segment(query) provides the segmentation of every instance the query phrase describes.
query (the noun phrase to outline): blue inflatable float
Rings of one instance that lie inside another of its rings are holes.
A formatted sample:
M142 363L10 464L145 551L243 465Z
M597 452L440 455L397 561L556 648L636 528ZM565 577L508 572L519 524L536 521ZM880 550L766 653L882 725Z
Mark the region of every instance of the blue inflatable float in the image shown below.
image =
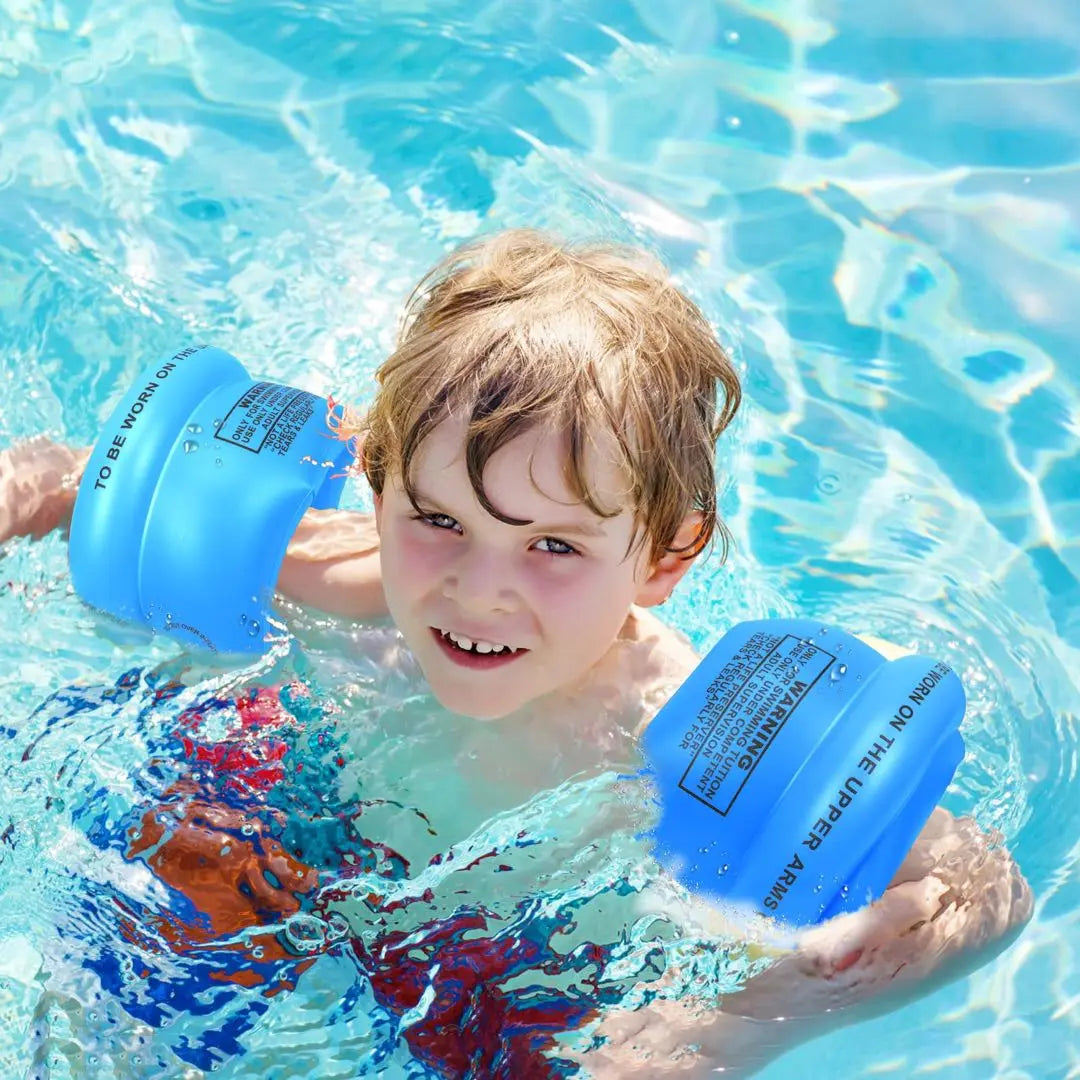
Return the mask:
M696 893L733 902L797 926L811 924L859 908L882 895L951 780L965 752L959 729L966 708L962 683L949 665L916 654L888 662L877 651L844 631L807 620L775 619L737 625L714 647L646 729L643 748L658 788L661 815L653 836L658 857L685 886Z
M238 360L218 348L196 344L146 368L112 414L91 454L76 500L70 533L70 561L74 588L89 605L209 649L245 653L262 653L275 583L289 542L307 508L337 507L353 454L328 428L328 402L312 393L277 383L253 380Z
M915 655L892 662L844 631L804 620L775 620L738 624L713 648L645 731L644 748L662 809L653 836L658 857L692 891L804 926L858 908L882 894L964 757L959 729L966 705L961 682L947 664ZM306 509L337 506L353 453L328 427L328 402L294 387L251 379L237 359L214 347L192 346L147 369L111 416L89 460L78 494L70 533L70 557L74 586L85 601L122 619L139 621L193 644L227 652L261 653L275 583L290 539Z

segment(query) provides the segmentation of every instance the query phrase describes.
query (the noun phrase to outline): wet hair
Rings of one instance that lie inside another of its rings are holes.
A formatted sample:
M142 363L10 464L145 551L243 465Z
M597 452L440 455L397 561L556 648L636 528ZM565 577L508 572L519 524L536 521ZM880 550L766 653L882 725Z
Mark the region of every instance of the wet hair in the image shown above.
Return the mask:
M610 518L628 506L636 515L635 545L648 537L653 560L668 551L693 556L719 535L726 558L729 534L718 518L714 456L716 440L734 416L742 396L737 373L699 308L671 283L663 266L640 250L610 243L572 244L538 231L518 229L483 237L454 251L425 276L408 299L396 349L376 372L378 391L365 415L346 410L338 434L357 441L364 471L375 494L381 494L388 478L396 476L419 513L410 466L425 439L449 415L466 418L465 463L476 498L489 514L509 524L529 524L501 514L483 491L484 468L493 454L516 437L539 427L565 433L565 475L569 489L598 516ZM588 486L586 455L606 430L627 484L627 506L601 506ZM693 509L702 515L700 530L689 546L672 547L683 518Z

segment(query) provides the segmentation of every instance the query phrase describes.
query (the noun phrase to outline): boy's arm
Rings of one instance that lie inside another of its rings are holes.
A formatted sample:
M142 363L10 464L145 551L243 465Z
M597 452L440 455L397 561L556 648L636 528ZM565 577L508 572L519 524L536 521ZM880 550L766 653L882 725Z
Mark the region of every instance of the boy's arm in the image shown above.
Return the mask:
M358 619L387 614L387 609L382 587L378 536L372 514L333 510L308 510L289 545L277 582L277 589L290 599L332 614Z
M345 617L364 618L387 613L382 590L377 536L373 515L341 511L310 511L304 516L288 548L276 585L281 593L300 603ZM0 451L0 543L25 534L37 539L70 524L78 487L91 449L75 449L39 436Z
M873 905L807 930L793 949L721 1002L719 1008L689 999L655 1000L642 1010L609 1012L589 1034L605 1038L605 1045L578 1058L596 1080L618 1080L648 1058L650 1076L706 1077L722 1066L725 1077L746 1077L795 1045L839 1027L890 1011L989 960L1012 940L1032 914L1032 891L1008 853L970 819L957 819L940 808L934 812L884 896ZM703 906L702 922L710 916Z
M797 1044L836 1028L887 1012L981 965L1006 946L1030 918L1033 906L1031 889L997 835L988 835L970 818L957 818L940 807L936 808L881 899L872 905L803 932L794 948L723 1000L719 1008L687 997L677 1000L657 999L638 1011L612 1010L588 1034L606 1040L601 1047L576 1056L596 1080L617 1080L648 1063L651 1076L710 1077L721 1067L725 1077L747 1077ZM701 901L694 912L676 912L677 921L691 915L701 926L730 934L730 919ZM890 661L910 651L874 637L859 636Z

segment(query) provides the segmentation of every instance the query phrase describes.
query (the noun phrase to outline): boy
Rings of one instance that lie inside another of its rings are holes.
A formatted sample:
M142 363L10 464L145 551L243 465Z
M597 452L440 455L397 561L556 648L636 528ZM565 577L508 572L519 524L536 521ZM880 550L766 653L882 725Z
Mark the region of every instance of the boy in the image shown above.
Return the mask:
M552 736L556 727L582 743L604 743L616 731L640 732L698 661L688 643L647 610L662 603L717 532L713 447L739 405L738 377L699 310L668 282L661 268L638 253L607 246L574 248L525 230L500 234L456 252L424 279L410 300L398 348L378 372L379 391L364 419L347 416L339 434L352 439L375 498L375 517L330 511L308 513L289 549L278 584L287 597L357 620L389 612L440 703L458 713ZM649 1053L650 1076L755 1068L797 1039L858 1017L848 1005L906 988L1022 925L1031 912L1030 892L1012 861L973 826L937 811L881 902L805 934L798 948L724 1002L723 1011L698 1012L691 1001L657 1001L633 1013L608 1012L595 1029L606 1042L580 1059L593 1076L626 1076ZM0 479L9 489L0 535L47 532L69 515L80 456L41 442L0 456Z

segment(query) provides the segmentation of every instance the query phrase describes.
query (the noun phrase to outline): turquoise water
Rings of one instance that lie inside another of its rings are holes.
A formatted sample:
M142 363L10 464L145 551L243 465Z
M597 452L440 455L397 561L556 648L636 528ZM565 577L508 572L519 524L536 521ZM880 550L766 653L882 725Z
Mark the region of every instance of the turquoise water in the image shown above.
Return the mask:
M1018 943L992 964L901 1011L789 1053L762 1076L1064 1077L1077 1075L1080 996L1076 674L1080 667L1080 370L1077 309L1080 14L1068 0L885 4L884 0L492 4L1 1L0 18L0 446L37 431L86 445L141 365L194 336L226 347L258 374L363 403L409 287L446 248L484 229L524 224L639 241L660 253L721 329L745 376L748 404L721 457L734 553L726 567L699 567L669 615L704 648L739 618L800 612L949 658L968 686L967 757L945 802L1003 833L1037 894L1036 916ZM322 1076L423 1075L322 911L317 959L287 994L214 999L203 976L224 962L211 948L180 959L120 939L123 905L146 918L167 909L168 897L141 862L122 858L122 839L172 775L179 710L234 699L256 684L302 679L315 696L287 727L288 757L325 766L328 806L351 784L370 796L365 828L423 868L441 852L495 850L528 884L486 871L466 884L504 921L498 937L552 934L521 899L545 889L553 919L577 919L578 940L600 941L622 965L610 993L628 1003L656 945L634 918L651 873L635 854L627 810L611 777L633 757L623 745L582 767L575 785L530 791L507 773L470 784L469 765L495 759L487 739L435 711L386 633L295 614L289 624L303 641L238 674L187 668L170 645L99 620L70 593L63 538L10 543L0 564L0 699L3 703L0 923L3 1076L277 1076L284 1060ZM322 724L346 742L341 776L303 739ZM154 965L182 1008L148 1012L142 965ZM336 817L304 788L283 810L312 829ZM155 699L153 680L182 673L181 701ZM699 944L693 927L671 924L665 953ZM546 839L534 852L514 844L515 826L531 822ZM741 967L731 956L702 970L716 988ZM597 854L593 815L574 816L584 798L614 840ZM458 900L448 873L430 906L445 914ZM548 977L569 998L573 975L564 965ZM49 697L79 682L77 700ZM353 935L363 920L342 902Z

